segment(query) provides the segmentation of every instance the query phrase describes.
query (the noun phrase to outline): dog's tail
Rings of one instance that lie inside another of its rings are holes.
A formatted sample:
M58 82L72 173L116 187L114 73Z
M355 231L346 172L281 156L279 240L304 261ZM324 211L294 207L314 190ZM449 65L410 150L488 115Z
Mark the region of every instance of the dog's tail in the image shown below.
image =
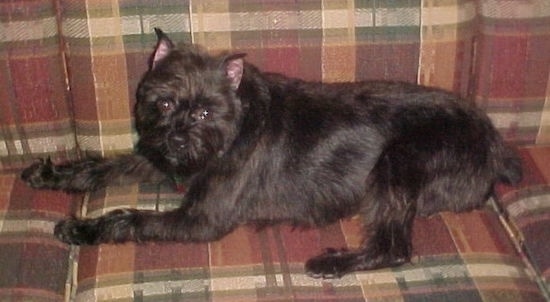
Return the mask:
M496 156L496 170L497 176L499 181L510 185L514 185L520 182L523 177L522 162L516 151L511 148L500 141L496 143Z

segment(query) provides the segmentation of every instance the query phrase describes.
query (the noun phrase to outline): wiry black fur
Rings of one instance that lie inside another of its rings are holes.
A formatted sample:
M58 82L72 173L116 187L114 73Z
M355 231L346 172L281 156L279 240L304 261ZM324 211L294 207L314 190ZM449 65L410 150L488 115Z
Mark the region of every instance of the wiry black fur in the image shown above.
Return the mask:
M95 219L68 219L56 225L55 234L62 241L73 244L93 244L128 241L169 240L196 242L217 240L242 224L266 225L283 222L298 226L322 226L359 212L365 226L365 242L357 251L331 249L307 262L306 271L313 277L336 277L352 271L399 265L411 260L411 225L415 215L429 215L439 211L463 211L482 206L496 182L516 183L521 177L520 160L504 144L486 115L466 101L446 91L405 83L380 81L326 84L309 82L263 72L242 60L243 54L210 56L197 46L186 45L176 48L162 32L158 31L159 43L152 57L151 69L144 75L137 92L136 125L140 138L136 153L110 159L86 160L59 165L46 161L37 162L23 172L22 176L32 187L79 191L94 190L109 184L169 178L183 179L188 189L181 207L168 212L117 210Z

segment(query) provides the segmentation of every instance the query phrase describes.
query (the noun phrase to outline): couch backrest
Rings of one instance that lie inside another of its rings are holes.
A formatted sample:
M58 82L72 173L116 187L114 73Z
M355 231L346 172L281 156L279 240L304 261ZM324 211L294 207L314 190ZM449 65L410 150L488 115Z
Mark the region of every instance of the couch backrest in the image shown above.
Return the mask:
M17 168L37 157L74 158L81 152L106 155L130 151L135 140L132 124L132 109L135 102L134 92L155 43L154 27L161 27L173 40L199 43L214 51L229 49L248 53L247 59L264 69L313 80L332 81L348 81L374 79L396 79L450 89L477 102L489 115L507 140L524 144L550 143L550 3L546 0L516 1L346 1L264 1L258 0L236 1L67 1L0 2L0 168Z

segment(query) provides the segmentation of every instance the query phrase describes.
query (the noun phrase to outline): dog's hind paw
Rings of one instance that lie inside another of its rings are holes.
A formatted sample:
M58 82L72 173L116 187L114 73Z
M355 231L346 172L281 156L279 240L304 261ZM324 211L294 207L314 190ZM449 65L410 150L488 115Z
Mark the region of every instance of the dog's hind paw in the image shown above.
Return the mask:
M373 252L372 250L363 250L351 251L344 249L339 250L333 249L327 249L324 253L308 260L305 265L306 274L314 278L323 278L327 279L334 278L339 278L350 272L369 270L391 267L399 266L404 264L410 262L410 256L406 255L395 255L388 253Z
M340 250L332 249L327 249L324 253L308 260L305 265L306 274L314 278L322 278L326 279L339 278L348 273L354 270L353 268L358 254L347 251L344 249Z

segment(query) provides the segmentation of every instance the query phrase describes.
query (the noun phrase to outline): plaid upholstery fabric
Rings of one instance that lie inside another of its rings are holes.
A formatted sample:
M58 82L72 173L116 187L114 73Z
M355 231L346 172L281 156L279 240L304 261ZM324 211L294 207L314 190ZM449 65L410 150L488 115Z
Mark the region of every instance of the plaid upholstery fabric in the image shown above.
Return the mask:
M526 148L521 150L525 169L529 173L520 186L516 188L504 187L499 187L498 191L500 198L500 202L508 218L513 235L519 247L531 261L535 269L543 278L539 281L550 291L550 259L548 259L548 251L550 251L550 241L548 241L548 232L550 225L550 147L538 147L536 148Z
M76 147L73 133L71 109L66 91L65 72L63 62L63 54L60 47L60 37L58 33L56 8L50 0L28 2L20 1L0 1L0 165L0 169L16 168L28 163L33 156L49 154L57 158L73 156Z
M72 155L76 146L89 153L109 154L128 151L133 146L132 115L135 87L146 65L155 38L151 28L160 26L177 41L195 41L213 50L232 49L248 53L248 59L264 69L313 80L338 81L381 78L406 80L450 89L473 97L488 113L509 140L525 143L547 143L547 107L550 38L550 6L544 0L520 1L515 8L507 1L344 1L194 1L165 1L154 5L141 1L91 1L63 0L57 6L45 1L34 1L31 6L18 1L14 6L3 4L5 15L3 45L2 82L11 89L3 90L2 105L6 108L0 147L3 165L14 165L14 161L29 160L28 154ZM65 72L69 77L70 93L65 93ZM37 83L30 88L23 83ZM29 77L33 81L19 81Z
M234 49L248 53L247 59L266 70L277 72L312 80L336 81L389 78L415 82L418 65L418 50L420 31L420 9L417 1L335 1L197 1L192 4L194 41L211 49Z
M444 213L430 218L419 219L414 226L414 241L415 251L413 263L399 268L352 274L336 280L318 280L307 277L303 270L304 261L329 247L357 247L360 242L360 226L355 218L322 229L294 230L285 225L256 231L246 227L240 228L220 241L208 244L145 244L103 245L95 247L81 247L78 262L78 285L74 298L78 301L133 299L145 301L179 299L187 301L306 301L314 300L371 301L536 301L543 301L532 272L525 266L493 211L487 210L461 214ZM87 203L85 215L93 217L117 207L133 207L164 210L177 206L179 194L172 191L169 186L142 185L112 188L92 194Z
M480 1L480 29L481 35L476 48L475 87L477 103L489 113L493 121L508 140L526 143L549 144L550 140L548 129L549 125L550 63L550 2L544 0L536 1L523 1L511 2L500 0Z
M78 196L71 196L57 192L42 192L31 190L18 179L18 175L3 172L0 176L0 301L63 301L65 294L66 283L70 264L69 260L71 253L70 247L60 243L53 237L52 233L55 222L74 212L77 204Z
M508 1L343 1L193 1L165 1L155 4L139 1L93 1L63 0L54 5L47 1L18 2L14 5L3 4L5 16L2 60L6 60L0 80L10 89L3 90L2 105L6 108L0 147L3 165L30 159L28 154L73 155L76 146L84 152L106 154L129 151L133 147L132 114L135 87L145 69L154 40L153 27L162 27L176 41L194 41L214 50L231 49L248 53L248 59L262 68L312 80L339 81L381 78L402 80L447 88L474 98L490 115L507 139L527 144L548 142L548 116L547 112L550 36L550 9L545 0L521 1L513 5ZM71 93L64 93L67 82ZM30 77L33 81L19 81ZM36 83L30 87L23 83Z
M70 73L69 82L71 83L76 129L76 138L80 148L90 154L111 155L115 153L130 151L133 146L132 113L135 90L141 76L147 68L147 61L156 40L153 27L161 27L175 39L182 40L189 36L189 28L187 24L189 18L187 1L165 1L159 3L136 1L95 1L62 0L63 12L62 29L67 42L67 50L70 54L66 65ZM176 34L183 32L187 34Z
M350 1L174 0L152 1L120 0L0 1L0 180L0 301L186 300L205 301L311 301L315 300L372 301L545 301L536 281L549 290L549 266L547 234L550 168L547 163L550 149L539 146L550 142L550 6L547 0L436 0ZM293 230L282 226L256 231L242 227L219 242L208 244L150 244L70 248L55 241L51 235L54 222L70 214L96 216L120 206L163 210L178 206L180 197L165 184L112 187L84 196L71 196L60 193L32 191L20 182L15 171L35 158L50 155L59 160L75 158L80 153L108 155L131 150L135 137L132 127L134 92L155 42L153 27L160 27L176 41L201 43L213 52L229 49L247 53L247 60L264 69L311 80L346 81L373 79L395 79L446 88L469 97L485 109L507 140L537 147L522 149L527 177L518 189L499 187L497 203L503 211L499 217L492 209L462 214L442 214L416 222L414 233L415 255L412 264L398 268L353 274L338 280L316 280L303 276L303 261L327 247L355 246L359 245L358 221L351 219L320 230ZM509 234L499 223L507 222Z

